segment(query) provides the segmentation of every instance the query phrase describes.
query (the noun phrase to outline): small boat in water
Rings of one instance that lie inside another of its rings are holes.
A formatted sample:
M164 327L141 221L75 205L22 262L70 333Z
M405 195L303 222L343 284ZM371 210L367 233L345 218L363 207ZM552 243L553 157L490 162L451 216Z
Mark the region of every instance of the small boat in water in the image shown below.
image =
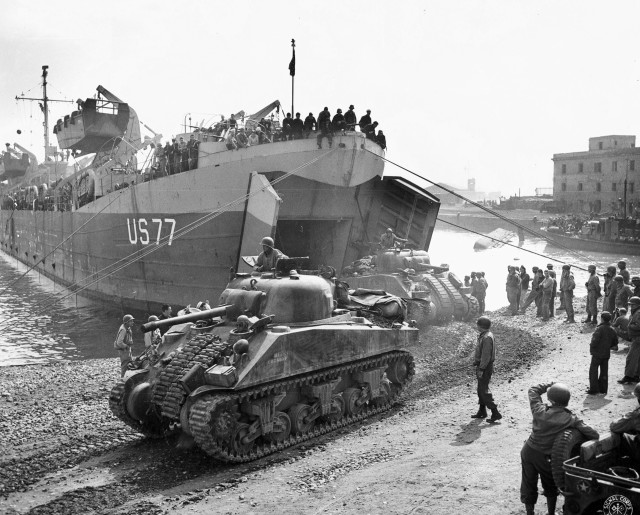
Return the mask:
M508 243L516 237L516 233L502 228L499 228L492 231L485 236L481 236L474 244L474 250L478 251L501 247Z

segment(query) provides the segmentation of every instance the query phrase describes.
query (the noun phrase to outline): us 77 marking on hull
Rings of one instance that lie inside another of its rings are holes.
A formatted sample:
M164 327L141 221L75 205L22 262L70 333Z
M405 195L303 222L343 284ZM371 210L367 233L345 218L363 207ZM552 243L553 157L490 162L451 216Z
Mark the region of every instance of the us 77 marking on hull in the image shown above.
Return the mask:
M153 224L157 225L157 231L155 231L155 244L159 245L162 235L163 224L170 224L169 234L165 236L168 237L168 246L172 244L176 221L175 219L169 218L159 219L161 218L153 218L150 223L146 218L127 218L127 225L129 241L132 245L138 243L145 245L150 244L154 235Z

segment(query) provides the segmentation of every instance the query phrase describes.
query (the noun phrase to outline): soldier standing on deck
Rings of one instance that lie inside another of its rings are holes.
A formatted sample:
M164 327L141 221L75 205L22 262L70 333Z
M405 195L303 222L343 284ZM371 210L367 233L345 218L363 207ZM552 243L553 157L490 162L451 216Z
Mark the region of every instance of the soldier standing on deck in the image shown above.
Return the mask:
M476 375L478 383L477 388L477 393L479 401L479 411L471 418L487 418L487 408L491 409L491 417L488 422L495 422L502 418L494 401L489 385L493 371L493 366L495 359L496 352L495 345L495 338L490 330L491 322L489 318L483 316L477 319L477 329L479 333L474 362L476 369Z
M640 297L634 297L629 300L629 304L631 311L631 316L627 329L629 337L631 341L626 359L624 377L616 382L623 384L628 384L640 381Z
M563 265L560 283L560 288L564 303L564 307L566 311L566 316L565 323L575 323L573 304L573 297L575 286L575 281L573 276L570 271L571 265Z
M585 285L587 289L587 303L586 307L587 313L587 318L582 323L590 323L597 326L597 300L601 295L601 290L599 280L596 274L596 265L589 265L588 269L590 276Z

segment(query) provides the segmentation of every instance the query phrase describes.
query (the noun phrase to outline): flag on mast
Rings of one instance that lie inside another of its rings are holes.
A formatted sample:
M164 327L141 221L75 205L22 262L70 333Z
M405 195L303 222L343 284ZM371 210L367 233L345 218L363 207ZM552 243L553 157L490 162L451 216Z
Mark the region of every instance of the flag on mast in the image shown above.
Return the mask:
M291 77L295 76L295 40L292 39L292 43L293 51L292 58L289 64L289 69Z

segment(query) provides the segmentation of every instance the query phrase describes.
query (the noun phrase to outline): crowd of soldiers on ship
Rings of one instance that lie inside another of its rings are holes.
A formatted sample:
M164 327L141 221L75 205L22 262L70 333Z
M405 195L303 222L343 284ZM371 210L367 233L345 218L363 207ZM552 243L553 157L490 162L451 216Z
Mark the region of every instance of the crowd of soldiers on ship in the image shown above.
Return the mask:
M588 215L582 214L575 214L556 216L547 219L545 224L548 230L566 235L591 234L592 229L589 228L589 221L605 219L609 219L621 221L618 233L612 240L622 242L640 242L640 203L633 203L626 219L624 219L624 214L613 209L615 216L611 214L605 216L594 212Z
M260 121L250 120L238 120L233 113L227 120L222 116L220 121L208 129L196 128L195 133L202 134L202 142L211 139L224 142L228 150L234 150L281 141L287 141L310 138L312 133L316 134L318 148L322 148L323 139L327 139L330 148L334 135L356 130L358 126L366 137L386 149L386 138L382 130L377 130L378 122L372 121L369 108L357 123L357 117L354 111L354 106L350 105L349 110L343 114L339 108L333 118L327 106L316 118L311 112L303 121L300 112L295 113L295 118L288 112L281 123L273 119L273 115L269 118L262 117ZM164 146L160 143L156 147L154 154L154 163L151 168L152 176L172 175L197 168L198 150L200 141L195 134L191 134L188 142L183 137L173 138L171 142L167 141Z

